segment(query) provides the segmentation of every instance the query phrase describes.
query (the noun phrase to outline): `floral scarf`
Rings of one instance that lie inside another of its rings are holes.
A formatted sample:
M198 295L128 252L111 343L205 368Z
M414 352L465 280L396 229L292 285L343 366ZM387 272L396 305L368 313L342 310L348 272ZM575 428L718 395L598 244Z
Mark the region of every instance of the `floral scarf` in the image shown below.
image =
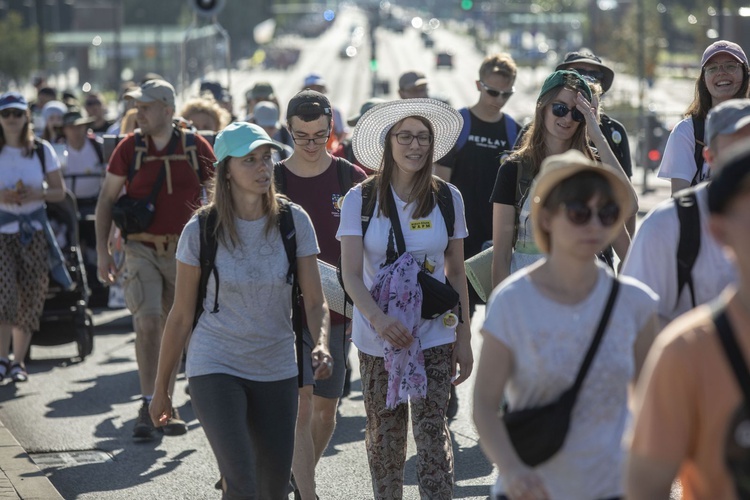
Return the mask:
M386 398L386 407L390 410L411 399L420 399L426 397L427 383L424 357L419 336L419 327L421 320L422 291L416 279L420 266L410 253L406 252L391 264L381 268L375 277L374 284L370 292L372 297L384 313L399 320L406 328L411 330L415 341L407 348L397 348L383 339L384 349L385 367L388 372L388 388Z

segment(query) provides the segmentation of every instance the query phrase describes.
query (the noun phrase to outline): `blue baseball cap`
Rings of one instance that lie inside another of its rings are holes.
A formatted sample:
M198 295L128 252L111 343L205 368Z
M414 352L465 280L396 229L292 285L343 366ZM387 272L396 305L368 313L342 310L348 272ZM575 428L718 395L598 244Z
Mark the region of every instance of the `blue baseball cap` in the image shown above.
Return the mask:
M28 104L26 98L21 94L17 92L10 91L5 93L0 96L0 111L11 108L17 109L24 110L28 109Z
M270 138L263 128L257 125L244 122L236 122L229 125L225 128L216 136L214 144L214 152L217 159L213 166L217 166L220 162L229 157L243 157L258 147L266 144L279 151L282 149L279 145Z

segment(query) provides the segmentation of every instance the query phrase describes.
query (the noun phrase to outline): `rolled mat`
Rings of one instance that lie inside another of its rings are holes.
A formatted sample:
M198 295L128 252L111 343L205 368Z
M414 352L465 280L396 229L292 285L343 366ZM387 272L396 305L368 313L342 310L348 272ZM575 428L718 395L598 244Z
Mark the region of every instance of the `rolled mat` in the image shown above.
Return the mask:
M481 299L486 302L492 290L492 275L491 271L493 255L493 247L490 247L465 261L465 267L467 278Z
M318 265L324 294L330 310L346 316L347 318L351 318L353 313L353 304L346 304L345 293L339 281L336 267L318 259Z

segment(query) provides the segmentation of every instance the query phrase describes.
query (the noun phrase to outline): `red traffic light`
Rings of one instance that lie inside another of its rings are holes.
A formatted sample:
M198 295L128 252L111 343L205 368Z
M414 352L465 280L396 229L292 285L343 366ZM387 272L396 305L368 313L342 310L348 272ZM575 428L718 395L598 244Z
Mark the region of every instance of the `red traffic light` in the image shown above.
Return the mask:
M660 161L661 157L659 150L655 149L653 149L648 152L648 159L652 162L656 162Z

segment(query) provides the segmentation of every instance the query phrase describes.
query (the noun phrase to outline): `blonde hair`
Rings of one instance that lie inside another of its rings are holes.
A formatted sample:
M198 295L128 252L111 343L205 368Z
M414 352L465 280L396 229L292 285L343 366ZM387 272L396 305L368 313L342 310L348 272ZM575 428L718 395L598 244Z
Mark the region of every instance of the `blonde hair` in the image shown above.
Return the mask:
M223 108L211 97L202 97L194 98L185 103L181 110L180 115L187 120L190 120L190 116L199 113L204 113L208 115L215 121L217 128L214 133L224 129L231 122L231 116L227 110Z

